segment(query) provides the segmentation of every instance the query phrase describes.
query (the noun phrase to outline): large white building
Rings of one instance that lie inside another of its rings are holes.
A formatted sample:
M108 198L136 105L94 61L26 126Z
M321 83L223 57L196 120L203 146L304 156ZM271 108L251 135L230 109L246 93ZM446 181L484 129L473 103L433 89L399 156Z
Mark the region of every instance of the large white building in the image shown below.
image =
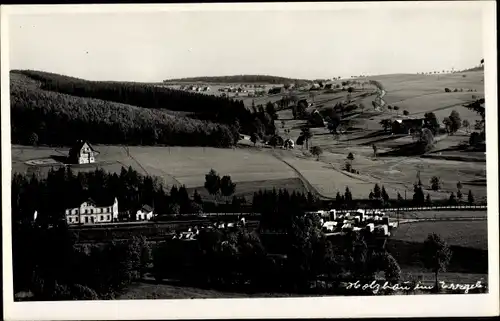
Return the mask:
M91 199L84 202L78 207L74 208L66 209L65 213L66 217L66 220L69 225L80 224L90 224L109 223L118 219L118 201L116 197L112 205L106 206L97 206L95 202Z

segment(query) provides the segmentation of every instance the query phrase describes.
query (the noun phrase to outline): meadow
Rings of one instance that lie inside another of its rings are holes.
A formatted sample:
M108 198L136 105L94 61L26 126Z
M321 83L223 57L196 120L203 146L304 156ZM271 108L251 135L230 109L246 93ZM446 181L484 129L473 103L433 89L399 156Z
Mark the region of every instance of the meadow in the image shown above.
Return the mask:
M425 283L432 284L433 273L423 266L420 255L424 242L430 233L437 233L448 245L452 253L451 259L445 273L440 273L439 279L450 283L474 283L480 280L484 283L488 283L488 251L487 220L478 221L432 221L402 224L396 229L387 242L386 249L395 257L402 269L402 278L415 280L422 279Z
M396 213L388 213L389 216L395 219L398 217L401 219L422 219L437 220L470 219L485 220L487 217L487 211L483 210L431 210L429 211L412 211Z

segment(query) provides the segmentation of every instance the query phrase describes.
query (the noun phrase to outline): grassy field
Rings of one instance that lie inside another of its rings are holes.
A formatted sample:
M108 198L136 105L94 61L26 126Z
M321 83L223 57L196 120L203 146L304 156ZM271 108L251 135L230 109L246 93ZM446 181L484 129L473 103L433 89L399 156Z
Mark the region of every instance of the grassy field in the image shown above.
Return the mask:
M482 221L447 221L423 222L404 224L400 225L391 238L395 240L414 242L422 242L427 238L428 234L433 233L438 234L450 245L484 250L488 250L487 233L487 220Z
M413 194L413 185L417 180L417 172L420 171L420 177L424 187L424 192L429 194L432 199L442 199L449 196L451 192L457 193L456 185L459 178L463 186L462 191L465 199L469 189L473 192L476 200L482 200L486 195L486 184L476 182L486 178L484 170L486 163L442 160L412 157L392 157L375 159L370 155L374 152L371 147L362 147L352 146L337 150L325 151L318 162L314 157L305 156L301 150L289 151L274 151L281 154L281 158L303 175L317 191L328 197L334 197L337 192L344 192L346 187L350 189L354 198L367 198L376 183L385 187L390 197L395 198L398 192L404 197L406 190L407 198L411 198ZM352 166L361 173L358 174L348 173L341 169L345 166L346 156L351 151L355 156ZM430 179L434 176L441 177L442 185L439 191L430 190Z
M372 144L376 144L380 154L414 142L409 135L393 135L383 133L379 121L389 117L397 118L396 113L387 111L377 112L370 107L375 96L358 99L353 94L353 99L364 104L366 108L362 114L355 115L353 126L358 129L347 133L337 140L324 128L315 128L311 130L314 135L310 141L310 146L319 146L324 150L319 162L315 162L313 157L305 157L301 146L282 157L291 164L322 194L331 197L348 186L355 197L367 197L375 183L384 184L390 197L395 197L398 191L403 197L405 192L410 199L413 194L413 185L417 180L418 172L425 189L432 199L441 199L449 196L451 192L457 193L456 183L460 180L463 186L462 192L467 193L470 188L477 200L483 200L486 195L485 153L462 151L456 148L459 144L468 142L468 134L462 129L453 136L444 135L437 137L434 151L429 158L389 156L374 158ZM421 75L392 75L369 77L381 82L388 92L383 98L388 104L400 106L399 118L404 110L408 110L410 115L421 116L426 112L434 112L440 121L454 110L458 111L463 119L467 119L472 124L480 117L461 105L472 100L472 96L484 97L483 71L454 74L429 76ZM300 133L300 128L304 121L294 120L290 110L279 111L277 124L281 135L296 140ZM355 158L351 165L361 174L350 174L341 170L345 165L348 152L353 152ZM336 96L342 100L347 93L342 92L337 94L328 94L318 93L315 98L315 102L321 102ZM430 178L437 176L443 181L440 191L430 191ZM463 88L464 92L445 93L444 88ZM374 89L366 86L366 91L370 92ZM290 135L286 134L284 130L290 130ZM465 92L470 89L478 92Z
M432 221L401 224L394 232L386 244L387 250L393 255L400 265L402 270L402 278L407 279L421 279L427 283L432 283L434 275L424 267L420 255L424 242L430 233L438 233L450 247L452 254L446 273L440 273L440 280L453 283L474 283L480 280L484 283L488 281L488 245L487 220L478 221ZM480 216L486 214L485 212L476 212L472 213L462 212L442 212L438 215L467 216Z
M399 218L404 219L435 219L468 218L487 219L487 211L483 210L465 210L457 211L437 210L435 211L430 211L408 212L400 212L399 214ZM389 213L388 215L391 217L398 218L398 213Z

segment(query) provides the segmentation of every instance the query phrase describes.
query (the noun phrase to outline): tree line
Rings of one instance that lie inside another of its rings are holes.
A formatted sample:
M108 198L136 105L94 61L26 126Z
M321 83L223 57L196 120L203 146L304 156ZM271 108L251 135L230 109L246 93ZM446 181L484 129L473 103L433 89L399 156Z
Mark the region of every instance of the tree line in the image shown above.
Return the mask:
M24 291L30 291L33 295L33 299L38 301L114 299L133 281L141 279L145 274L147 265L150 261L151 249L145 238L140 236L135 236L126 241L89 245L76 244L73 232L69 231L65 222L61 221L51 228L47 228L32 224L15 222L13 228L13 282L15 292Z
M310 82L309 80L301 79L296 79L266 75L235 75L231 76L225 76L203 77L193 77L173 79L165 80L164 82L196 82L219 83L257 83L276 84L280 84L302 82Z
M196 189L191 196L185 186L165 186L158 177L141 174L131 167L121 169L120 173L110 173L98 168L93 171L74 173L70 167L49 170L46 177L40 177L34 174L14 173L12 178L11 195L13 220L31 222L35 211L37 211L37 223L46 226L65 218L64 209L78 207L82 202L91 199L99 205L110 206L117 197L121 219L134 220L136 211L146 205L152 206L157 214L170 216L181 214L194 215L206 212L225 212L236 213L250 211L261 214L263 227L274 229L281 229L289 227L293 215L301 211L312 211L327 208L347 209L361 207L428 205L440 203L455 205L465 200L470 204L475 204L475 198L470 189L467 195L462 195L462 184L457 182L457 193L451 193L448 200L431 200L429 194L425 195L423 185L420 181L414 184L414 194L405 200L398 192L397 199L391 199L383 186L376 184L366 199L353 199L352 193L347 186L344 193L338 192L334 200L321 200L315 194L284 189L260 190L255 192L250 203L245 197L235 195L237 187L229 175L221 175L212 169L205 175L204 187L212 199L203 199ZM431 189L439 190L441 182L436 176L431 181Z

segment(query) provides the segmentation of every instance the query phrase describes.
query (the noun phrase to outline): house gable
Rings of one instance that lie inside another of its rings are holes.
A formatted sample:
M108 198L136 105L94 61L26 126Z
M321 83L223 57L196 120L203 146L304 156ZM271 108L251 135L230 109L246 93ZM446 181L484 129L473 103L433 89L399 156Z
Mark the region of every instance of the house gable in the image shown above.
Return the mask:
M94 155L95 157L95 150L91 145L91 144L85 141L81 140L78 140L73 146L70 150L69 153L69 159L73 162L81 164L84 163L93 163L95 160Z

